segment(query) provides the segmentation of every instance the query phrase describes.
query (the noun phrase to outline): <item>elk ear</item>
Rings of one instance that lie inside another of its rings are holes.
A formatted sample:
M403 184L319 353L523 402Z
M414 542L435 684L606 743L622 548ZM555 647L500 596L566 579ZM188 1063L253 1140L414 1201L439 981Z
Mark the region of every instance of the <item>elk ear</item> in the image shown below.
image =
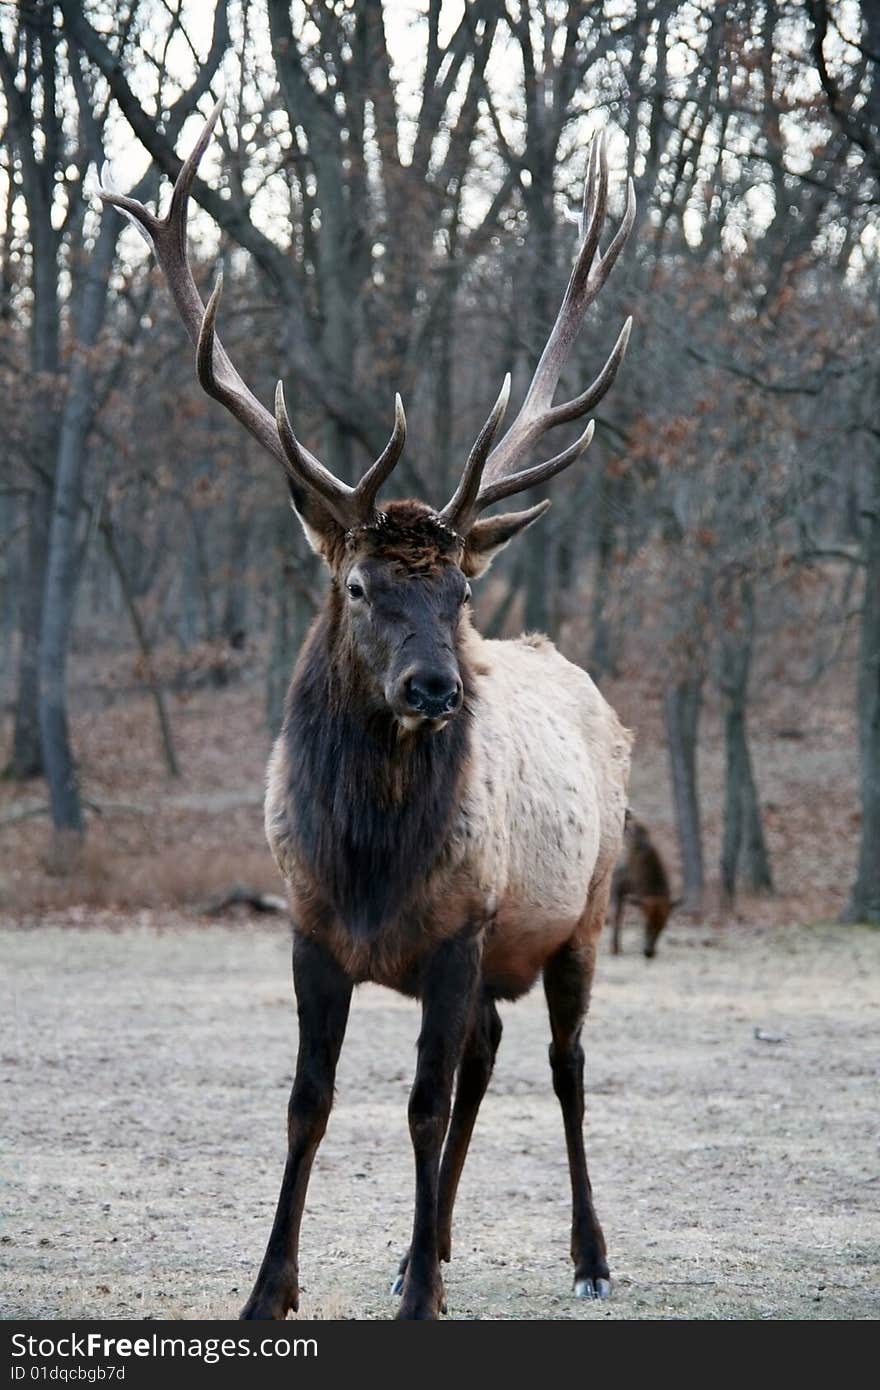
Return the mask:
M310 548L330 566L340 547L344 545L344 532L342 527L326 508L322 507L319 501L288 478L291 507L301 525Z
M486 572L497 554L513 539L542 516L551 504L548 499L531 508L520 512L508 513L477 521L471 528L467 536L461 567L466 576L476 579Z

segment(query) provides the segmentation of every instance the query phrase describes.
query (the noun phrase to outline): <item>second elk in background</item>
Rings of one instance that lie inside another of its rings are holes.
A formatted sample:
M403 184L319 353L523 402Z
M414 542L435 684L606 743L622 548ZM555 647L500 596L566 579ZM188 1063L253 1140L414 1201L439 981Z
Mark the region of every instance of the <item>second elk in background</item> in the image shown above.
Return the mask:
M627 811L622 855L615 870L612 883L611 900L613 929L612 948L614 954L620 954L620 938L625 903L630 900L642 909L645 923L644 956L651 959L656 953L657 943L672 911L679 903L671 900L669 879L661 857L651 840L646 826Z

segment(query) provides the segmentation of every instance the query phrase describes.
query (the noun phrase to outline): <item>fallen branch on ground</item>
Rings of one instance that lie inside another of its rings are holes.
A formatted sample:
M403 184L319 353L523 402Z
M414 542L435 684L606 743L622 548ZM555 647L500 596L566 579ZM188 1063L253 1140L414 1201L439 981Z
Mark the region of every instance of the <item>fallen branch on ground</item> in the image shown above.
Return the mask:
M259 912L268 913L284 913L288 911L288 905L285 898L279 895L264 893L258 889L248 885L237 883L193 908L200 915L215 915L234 905L246 905Z

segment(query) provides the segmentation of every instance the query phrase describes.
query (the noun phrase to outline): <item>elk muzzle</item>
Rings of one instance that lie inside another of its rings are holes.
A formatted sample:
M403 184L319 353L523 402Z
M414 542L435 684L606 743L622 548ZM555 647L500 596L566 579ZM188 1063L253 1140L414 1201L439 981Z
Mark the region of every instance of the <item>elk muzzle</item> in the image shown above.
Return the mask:
M405 728L414 728L426 722L432 724L436 731L461 709L463 694L463 685L457 669L451 665L435 666L421 665L407 669L399 678L391 705Z

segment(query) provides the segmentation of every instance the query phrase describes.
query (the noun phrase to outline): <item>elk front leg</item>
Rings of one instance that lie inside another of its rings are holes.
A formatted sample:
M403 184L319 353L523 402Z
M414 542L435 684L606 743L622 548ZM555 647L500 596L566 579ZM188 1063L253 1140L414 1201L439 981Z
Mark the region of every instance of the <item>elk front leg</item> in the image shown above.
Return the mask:
M332 1108L335 1074L349 1013L352 984L328 951L308 938L294 934L293 975L298 1007L299 1039L296 1072L288 1108L288 1155L271 1235L258 1277L240 1318L251 1320L284 1319L290 1309L297 1310L299 1301L298 1268L299 1231L311 1168Z
M470 929L439 947L429 961L422 983L422 1026L418 1042L417 1070L409 1104L409 1123L414 1153L416 1185L413 1233L403 1283L399 1319L432 1319L445 1309L439 1259L438 1186L440 1155L449 1120L453 1081L470 1025L479 982L483 934Z
M479 1109L490 1080L502 1031L502 1024L494 1000L485 997L476 1004L471 1028L466 1041L459 1067L451 1118L443 1150L438 1183L438 1248L440 1261L449 1262L451 1258L451 1235L453 1211L457 1190ZM392 1289L393 1293L402 1293L409 1256L408 1251L401 1261Z

